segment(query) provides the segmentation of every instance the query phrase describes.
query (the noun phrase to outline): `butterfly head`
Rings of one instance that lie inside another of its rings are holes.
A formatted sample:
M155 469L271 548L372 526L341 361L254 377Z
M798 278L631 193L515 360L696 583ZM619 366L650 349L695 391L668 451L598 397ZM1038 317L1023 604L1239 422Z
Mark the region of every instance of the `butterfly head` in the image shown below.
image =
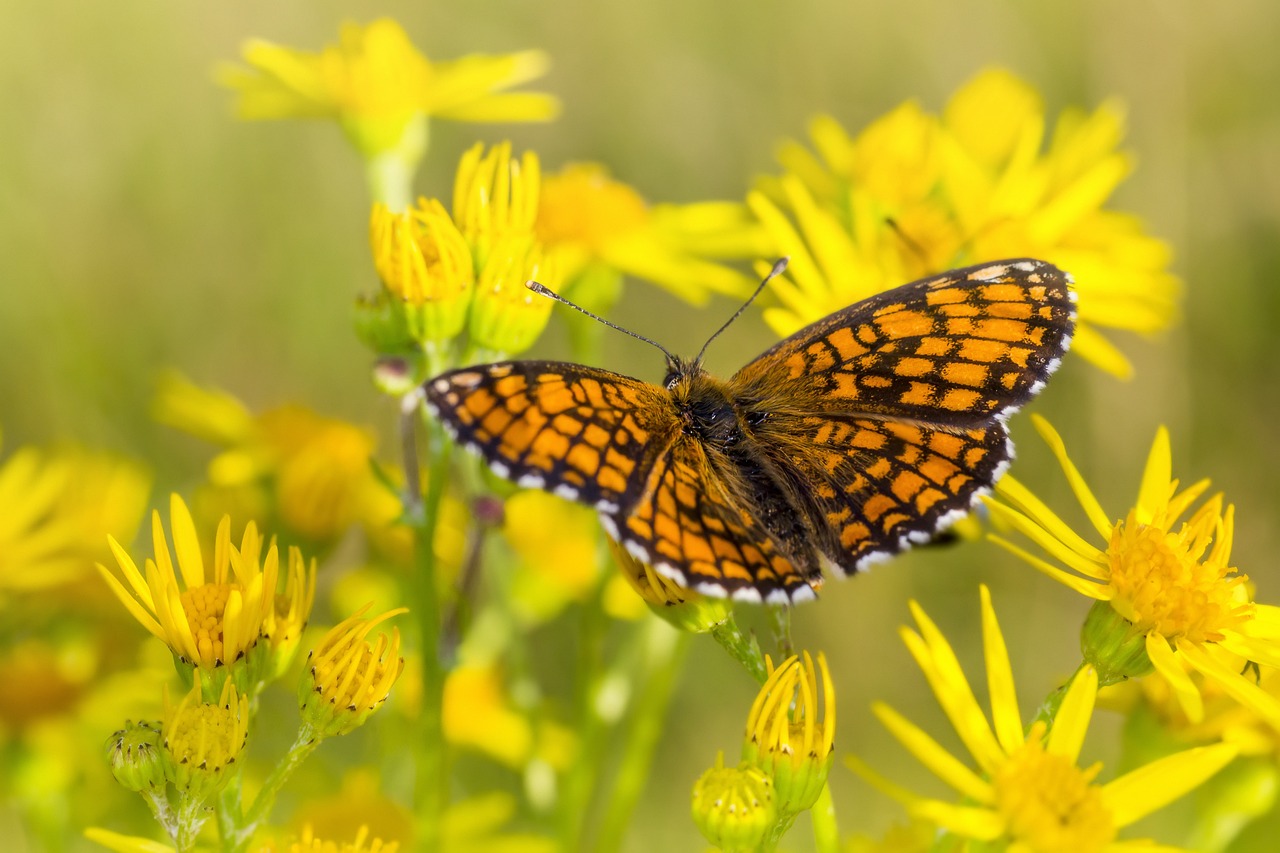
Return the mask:
M668 354L666 374L662 383L663 387L670 392L676 393L679 388L687 386L698 377L707 374L699 359L685 359L679 356Z

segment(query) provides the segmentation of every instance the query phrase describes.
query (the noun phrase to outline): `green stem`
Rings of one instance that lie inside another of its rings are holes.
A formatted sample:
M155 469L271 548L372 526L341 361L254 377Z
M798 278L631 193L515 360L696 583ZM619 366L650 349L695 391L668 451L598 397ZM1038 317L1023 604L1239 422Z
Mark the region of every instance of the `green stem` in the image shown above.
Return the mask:
M434 849L449 796L448 758L443 733L443 708L444 668L440 657L441 615L437 577L438 569L434 546L451 447L435 419L428 419L426 425L428 444L429 474L424 502L420 489L406 494L405 515L414 535L413 610L417 621L420 647L420 669L423 695L419 729L417 773L415 796L419 838L423 849ZM406 453L405 468L416 472L418 463L411 439L406 437L403 443ZM414 428L414 419L406 417L403 426L408 437ZM406 480L415 484L416 476Z
M646 666L648 677L630 716L628 731L624 733L624 750L595 849L602 851L614 851L621 848L624 834L647 781L657 745L666 728L667 710L681 671L684 656L689 646L690 633L675 631L658 619L648 619L646 623Z
M732 613L728 618L710 631L713 638L736 660L740 662L752 677L762 684L767 680L767 672L761 651L754 637L748 637L738 627Z
M267 818L283 785L302 762L317 748L321 741L314 730L304 724L300 729L286 756L275 765L258 792L251 807L238 824L230 845L226 845L228 837L224 835L224 848L239 853L247 848L259 824Z
M1075 676L1086 665L1083 661L1077 671L1043 701L1031 723L1043 721L1047 724L1048 728L1052 729L1054 721L1069 688Z
M828 782L823 788L817 800L811 808L810 813L815 843L815 850L819 853L838 853L840 848L839 835L834 805Z
M591 800L606 749L609 721L601 713L600 695L609 682L609 674L603 667L603 639L608 626L607 619L598 601L592 601L583 607L578 647L575 705L579 744L578 756L566 775L560 799L558 819L561 851L574 851L582 849Z

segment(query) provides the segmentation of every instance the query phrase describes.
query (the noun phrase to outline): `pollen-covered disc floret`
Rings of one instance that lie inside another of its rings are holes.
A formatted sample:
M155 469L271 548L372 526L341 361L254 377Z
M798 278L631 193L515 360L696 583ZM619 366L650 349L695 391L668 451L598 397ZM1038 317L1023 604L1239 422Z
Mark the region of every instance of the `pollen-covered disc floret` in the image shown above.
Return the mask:
M170 780L179 791L193 800L205 799L217 792L230 780L230 768L238 759L246 744L249 718L248 696L237 692L232 680L225 681L217 702L205 702L202 697L202 687L198 674L194 686L175 707L170 705L166 694L166 712L163 730L163 746L169 758Z
M1045 723L1037 722L1022 745L1015 749L998 769L992 778L996 808L1005 818L1010 836L1020 840L1031 850L1058 853L1087 850L1100 850L1115 837L1116 832L1111 813L1105 802L1100 788L1093 783L1102 768L1100 763L1083 769L1064 756L1046 751L1042 740L1045 735Z
M1206 556L1206 552L1216 533L1229 532L1230 516L1221 516L1221 498L1215 498L1203 505L1191 520L1173 530L1167 519L1157 518L1147 525L1138 521L1136 509L1114 527L1107 549L1110 585L1115 593L1111 603L1127 620L1171 639L1184 637L1193 642L1221 642L1228 632L1243 629L1254 615L1255 605L1249 601L1245 577L1226 564L1221 547Z

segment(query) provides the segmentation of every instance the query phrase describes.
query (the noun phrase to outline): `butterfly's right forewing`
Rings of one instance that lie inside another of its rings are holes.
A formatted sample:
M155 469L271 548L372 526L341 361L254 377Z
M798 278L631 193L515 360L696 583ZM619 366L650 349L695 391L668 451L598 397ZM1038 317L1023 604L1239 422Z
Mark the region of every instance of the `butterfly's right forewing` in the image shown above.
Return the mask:
M669 395L655 386L621 375L569 363L538 361L517 361L463 368L446 373L425 384L426 403L460 444L481 454L494 472L524 487L540 488L610 513L628 510L640 497L647 484L647 473L670 444L679 428Z

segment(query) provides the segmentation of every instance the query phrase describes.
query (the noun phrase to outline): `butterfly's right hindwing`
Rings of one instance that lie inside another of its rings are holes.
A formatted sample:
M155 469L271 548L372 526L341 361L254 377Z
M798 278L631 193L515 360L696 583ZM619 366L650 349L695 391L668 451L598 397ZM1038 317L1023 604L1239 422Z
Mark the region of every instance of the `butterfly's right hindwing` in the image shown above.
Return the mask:
M496 473L524 487L540 488L610 513L628 510L639 498L656 458L665 452L679 428L669 395L661 389L632 378L571 363L518 361L457 369L430 380L424 387L428 406L458 441L481 455Z

